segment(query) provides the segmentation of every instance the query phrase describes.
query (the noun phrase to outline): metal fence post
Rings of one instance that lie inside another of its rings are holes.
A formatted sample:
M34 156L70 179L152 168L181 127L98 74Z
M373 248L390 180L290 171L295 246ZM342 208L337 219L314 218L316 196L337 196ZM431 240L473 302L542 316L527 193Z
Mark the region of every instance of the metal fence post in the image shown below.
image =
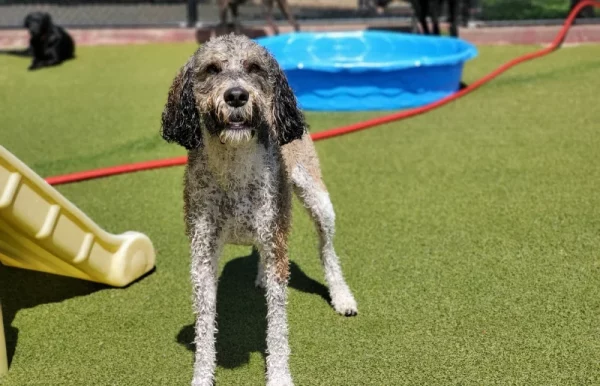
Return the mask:
M187 3L187 26L190 28L196 27L195 26L198 19L197 10L197 0L188 0Z

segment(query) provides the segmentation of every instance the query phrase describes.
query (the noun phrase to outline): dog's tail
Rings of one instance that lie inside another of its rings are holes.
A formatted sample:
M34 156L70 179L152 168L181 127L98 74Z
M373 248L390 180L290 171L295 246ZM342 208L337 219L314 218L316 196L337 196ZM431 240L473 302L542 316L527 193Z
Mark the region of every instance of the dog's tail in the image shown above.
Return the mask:
M31 50L28 46L28 48L17 50L0 50L0 54L12 55L14 56L25 57L29 57L33 56Z

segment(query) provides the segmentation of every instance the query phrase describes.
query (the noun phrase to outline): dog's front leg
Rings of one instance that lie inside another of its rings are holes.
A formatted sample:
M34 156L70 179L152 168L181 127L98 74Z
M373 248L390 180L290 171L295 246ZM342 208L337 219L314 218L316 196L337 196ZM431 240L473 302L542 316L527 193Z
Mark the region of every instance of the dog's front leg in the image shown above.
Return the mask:
M213 222L206 219L200 219L193 226L191 238L191 275L193 290L193 305L196 316L195 333L195 341L196 351L192 386L212 386L216 364L215 338L216 326L217 263L223 244L218 226Z
M40 68L44 65L42 65L42 61L35 57L34 58L28 68L29 71L35 70Z
M34 60L28 70L34 70L59 64L61 63L61 59L60 59L56 50L48 50L45 55L45 59L34 59Z
M280 230L275 236L275 240L259 247L264 264L264 281L266 293L267 309L267 332L266 345L267 356L266 360L267 374L267 386L292 386L293 383L288 364L290 352L288 341L288 328L286 307L287 297L287 286L289 275L289 264L288 260L286 236Z

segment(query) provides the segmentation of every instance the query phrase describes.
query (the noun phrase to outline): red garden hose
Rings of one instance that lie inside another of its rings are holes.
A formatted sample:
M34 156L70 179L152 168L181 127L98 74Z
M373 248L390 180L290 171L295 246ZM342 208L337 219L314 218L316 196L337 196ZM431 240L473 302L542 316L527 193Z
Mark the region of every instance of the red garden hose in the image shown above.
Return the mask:
M442 106L471 92L518 64L547 55L560 47L564 40L567 33L579 12L586 6L600 7L600 1L586 0L577 4L570 13L563 26L550 46L512 60L501 66L491 73L472 83L467 87L453 94L435 102L419 107L345 126L311 134L312 139L316 141L346 134L421 114ZM57 176L49 177L45 180L52 185L56 185L139 171L182 165L187 162L187 156L142 162L98 169Z

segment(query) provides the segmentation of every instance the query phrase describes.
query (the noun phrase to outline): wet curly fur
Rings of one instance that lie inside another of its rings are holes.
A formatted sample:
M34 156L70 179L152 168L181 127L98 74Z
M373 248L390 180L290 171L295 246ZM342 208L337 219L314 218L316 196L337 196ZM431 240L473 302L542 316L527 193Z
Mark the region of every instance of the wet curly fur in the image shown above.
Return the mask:
M232 34L212 39L198 49L177 74L170 89L162 118L161 134L165 140L179 144L188 150L188 161L184 178L184 213L186 229L190 244L194 310L196 314L195 336L196 352L192 385L213 385L216 362L215 343L216 317L217 261L225 244L253 245L261 254L256 285L265 289L267 305L267 386L288 386L293 384L288 363L289 357L288 332L286 308L289 267L287 242L290 229L292 192L296 193L314 221L320 240L320 254L333 308L342 315L350 316L358 314L356 302L344 278L333 244L335 229L335 216L328 192L322 180L317 154L307 130L304 118L285 76L275 59L262 47L246 37Z

